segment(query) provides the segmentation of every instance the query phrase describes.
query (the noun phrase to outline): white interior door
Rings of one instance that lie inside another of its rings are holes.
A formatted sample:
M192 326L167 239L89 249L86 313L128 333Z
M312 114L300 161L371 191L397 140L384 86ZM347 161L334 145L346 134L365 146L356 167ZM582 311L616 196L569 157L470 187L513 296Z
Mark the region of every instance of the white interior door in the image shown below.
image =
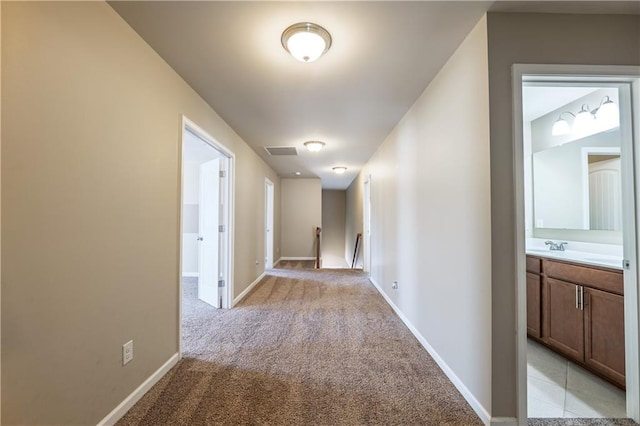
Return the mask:
M219 239L220 181L220 158L200 164L199 213L199 265L198 298L203 301L217 308L220 308L220 300L218 283L219 269Z
M274 204L274 184L267 180L265 187L265 246L265 269L273 268L273 264L274 260L273 255L273 250L274 242L273 244Z

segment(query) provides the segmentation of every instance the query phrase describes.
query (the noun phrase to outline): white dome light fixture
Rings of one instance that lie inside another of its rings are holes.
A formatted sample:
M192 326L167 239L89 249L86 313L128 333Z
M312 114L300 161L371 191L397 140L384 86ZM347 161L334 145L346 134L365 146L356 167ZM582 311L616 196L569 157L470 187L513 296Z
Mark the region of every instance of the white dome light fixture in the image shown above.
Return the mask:
M552 128L552 135L555 136L565 135L570 133L571 129L567 121L561 117L564 114L570 114L575 118L574 114L570 112L562 112L559 116Z
M304 143L304 145L309 151L313 152L317 152L321 150L325 145L325 143L320 141L308 141Z
M591 130L594 124L595 116L590 110L587 104L583 104L580 110L575 117L573 127L573 131L577 133L585 133Z
M605 96L602 100L600 105L595 111L596 120L597 119L603 123L603 127L608 128L613 128L619 126L619 111L618 106L608 97L610 96Z
M345 173L347 169L347 167L343 166L335 166L337 167L333 167L332 169L335 173L340 175Z
M332 43L332 38L328 31L322 27L316 24L308 22L301 22L290 26L282 33L281 42L286 51L290 53L294 58L301 62L312 62L316 60L326 52L330 47Z

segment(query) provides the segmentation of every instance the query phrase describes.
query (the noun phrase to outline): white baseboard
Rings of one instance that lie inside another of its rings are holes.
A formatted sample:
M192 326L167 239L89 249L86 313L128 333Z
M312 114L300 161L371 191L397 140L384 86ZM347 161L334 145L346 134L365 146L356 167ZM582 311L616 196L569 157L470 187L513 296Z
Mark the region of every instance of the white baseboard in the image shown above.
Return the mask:
M277 259L273 264L274 269L280 262L283 259L281 258Z
M314 257L281 257L279 260L285 261L290 260L314 260L315 262L316 258Z
M492 417L491 420L491 425L510 426L517 426L518 424L517 419L514 417Z
M420 343L427 351L462 395L479 417L485 425L490 425L494 423L489 413L468 389L431 345L426 340L421 334L405 316L382 289L372 277L369 277L370 282L372 283L398 316L417 339ZM506 426L507 423L500 424Z
M265 277L266 273L267 272L264 272L259 276L240 294L233 300L232 307L235 307L242 299L246 297L251 290ZM280 261L279 259L278 262Z
M98 423L98 426L109 426L113 425L125 415L129 409L145 395L172 367L176 365L180 358L179 353L176 353L168 360L115 408L105 417Z
M199 277L199 273L197 272L182 272L182 277Z

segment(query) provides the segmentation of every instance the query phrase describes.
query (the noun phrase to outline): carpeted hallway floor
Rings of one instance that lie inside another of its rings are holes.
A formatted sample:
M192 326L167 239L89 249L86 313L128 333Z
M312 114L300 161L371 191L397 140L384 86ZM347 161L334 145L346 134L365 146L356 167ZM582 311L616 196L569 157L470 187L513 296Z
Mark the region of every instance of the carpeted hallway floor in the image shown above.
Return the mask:
M205 424L332 425L390 424L401 425L480 425L480 421L471 408L361 272L348 270L322 270L304 269L310 265L293 262L272 270L240 305L230 310L215 310L196 298L196 281L187 279L184 285L183 332L184 358L124 416L117 425L201 425Z

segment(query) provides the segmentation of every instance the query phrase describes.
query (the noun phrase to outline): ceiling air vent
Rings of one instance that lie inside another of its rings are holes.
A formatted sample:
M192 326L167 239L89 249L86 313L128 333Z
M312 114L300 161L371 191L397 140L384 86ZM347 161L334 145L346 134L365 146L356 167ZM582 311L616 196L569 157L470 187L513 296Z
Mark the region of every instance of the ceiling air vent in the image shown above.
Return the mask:
M265 150L272 156L278 156L297 155L297 149L294 147L265 147Z

